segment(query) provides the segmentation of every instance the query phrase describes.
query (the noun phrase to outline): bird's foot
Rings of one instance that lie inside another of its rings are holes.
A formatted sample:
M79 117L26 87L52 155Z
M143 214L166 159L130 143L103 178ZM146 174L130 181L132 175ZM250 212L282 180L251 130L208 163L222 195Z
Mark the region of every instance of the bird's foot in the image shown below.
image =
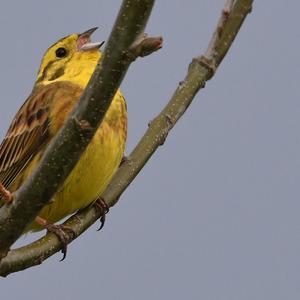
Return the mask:
M37 218L36 216L36 222L44 227L47 231L55 234L59 240L62 246L62 250L63 256L61 260L59 261L63 261L66 257L67 253L67 246L69 241L76 236L76 235L75 231L71 228L62 224L53 224L42 218L38 216Z
M96 210L97 209L100 213L100 219L99 217L100 223L100 227L96 230L98 231L102 229L105 223L106 217L106 215L109 211L109 207L105 201L102 197L99 197L95 203Z

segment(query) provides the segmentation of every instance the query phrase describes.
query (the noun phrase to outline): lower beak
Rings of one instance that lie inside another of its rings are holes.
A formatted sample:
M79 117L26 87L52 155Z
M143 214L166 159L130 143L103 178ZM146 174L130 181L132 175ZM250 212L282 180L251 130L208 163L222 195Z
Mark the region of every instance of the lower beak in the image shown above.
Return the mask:
M89 42L85 44L82 46L81 46L80 50L84 51L96 49L100 49L101 47L104 43L104 41L102 42Z
M79 35L77 42L77 49L82 51L86 51L91 50L98 49L105 43L103 42L91 42L91 36L98 28L99 27L94 27L80 34Z

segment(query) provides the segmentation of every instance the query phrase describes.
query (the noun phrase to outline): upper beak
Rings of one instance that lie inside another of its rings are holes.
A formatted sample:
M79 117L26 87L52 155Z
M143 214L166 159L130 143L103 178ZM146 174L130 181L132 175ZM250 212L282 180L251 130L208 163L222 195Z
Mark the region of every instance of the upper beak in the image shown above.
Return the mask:
M98 28L99 27L94 27L78 35L81 37L85 37L90 38L90 37Z
M85 51L89 50L98 49L102 46L104 42L91 42L91 36L98 28L99 27L94 27L80 34L79 35L77 42L77 49L80 50Z

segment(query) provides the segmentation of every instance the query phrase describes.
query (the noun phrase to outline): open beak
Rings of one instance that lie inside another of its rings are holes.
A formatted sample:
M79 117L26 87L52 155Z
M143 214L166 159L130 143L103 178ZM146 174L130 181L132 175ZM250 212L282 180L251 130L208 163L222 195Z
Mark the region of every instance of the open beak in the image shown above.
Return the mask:
M103 42L91 42L91 36L98 28L99 27L94 27L80 34L79 35L77 42L77 50L80 51L86 51L91 50L98 49L105 43Z

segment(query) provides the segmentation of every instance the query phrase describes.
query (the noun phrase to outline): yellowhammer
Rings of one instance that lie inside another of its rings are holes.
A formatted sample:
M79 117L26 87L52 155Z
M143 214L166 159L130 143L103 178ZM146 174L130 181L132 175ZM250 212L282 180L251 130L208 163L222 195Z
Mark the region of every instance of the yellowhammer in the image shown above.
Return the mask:
M12 192L18 189L22 183L33 171L43 155L48 144L57 133L70 113L74 108L90 78L101 56L100 47L102 43L91 43L90 36L98 28L93 28L81 34L73 34L61 39L48 49L43 58L32 93L22 106L14 118L0 147L0 181L4 188L2 194L7 190ZM87 206L97 199L105 189L119 165L123 156L127 132L127 119L126 104L122 95L118 90L108 110L102 123L92 140L69 176L50 202L41 210L35 222L28 227L25 231L36 231L45 228L49 229L57 228L51 224Z

